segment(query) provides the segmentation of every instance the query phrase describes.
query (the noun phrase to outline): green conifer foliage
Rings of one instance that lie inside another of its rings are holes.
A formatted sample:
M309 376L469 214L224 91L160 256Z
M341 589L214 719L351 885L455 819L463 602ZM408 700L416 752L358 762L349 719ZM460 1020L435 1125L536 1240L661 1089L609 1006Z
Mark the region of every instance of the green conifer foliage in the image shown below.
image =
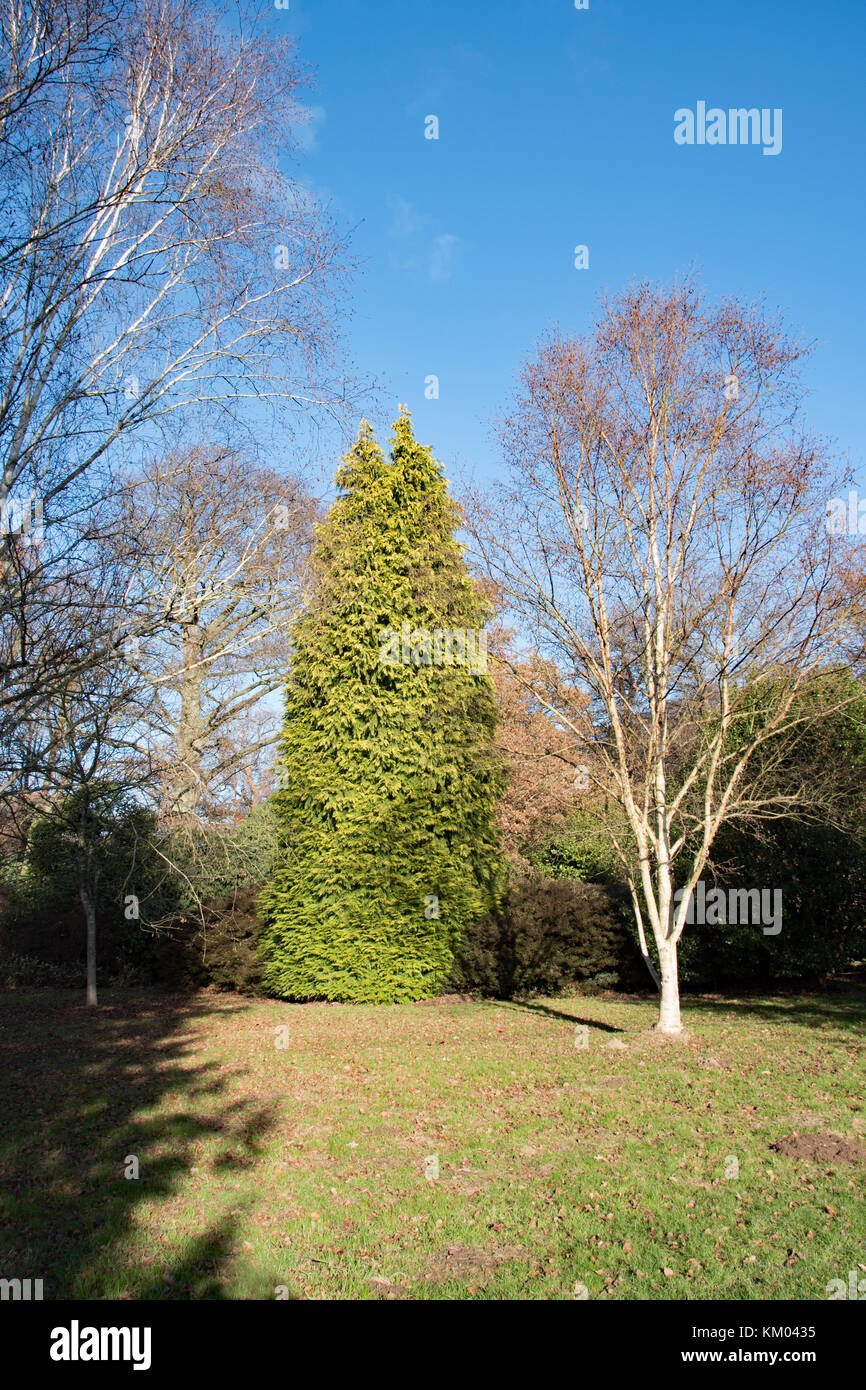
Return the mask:
M281 789L275 797L280 831L279 865L263 897L265 986L278 997L380 1003L409 1001L431 996L447 976L460 931L498 901L503 863L492 819L504 776L494 750L495 704L482 647L487 605L469 575L455 534L460 518L438 463L415 439L405 407L394 428L390 463L385 459L366 421L336 477L340 493L317 535L312 599L296 624L280 757Z

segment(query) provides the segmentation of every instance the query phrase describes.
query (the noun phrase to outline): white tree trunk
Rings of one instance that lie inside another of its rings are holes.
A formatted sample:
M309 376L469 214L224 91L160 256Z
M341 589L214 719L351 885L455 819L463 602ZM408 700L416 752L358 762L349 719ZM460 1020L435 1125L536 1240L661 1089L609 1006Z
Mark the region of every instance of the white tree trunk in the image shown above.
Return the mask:
M661 1033L678 1034L682 1032L679 991L677 952L677 943L668 941L657 942L661 971L661 992L659 1018L656 1027Z

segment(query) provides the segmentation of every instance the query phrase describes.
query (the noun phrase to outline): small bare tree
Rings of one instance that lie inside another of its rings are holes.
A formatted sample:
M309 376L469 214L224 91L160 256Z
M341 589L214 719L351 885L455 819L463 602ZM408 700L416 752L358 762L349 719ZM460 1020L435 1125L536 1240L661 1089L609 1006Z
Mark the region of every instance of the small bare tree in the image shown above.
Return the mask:
M80 899L86 934L86 1003L97 1005L97 904L100 885L121 852L125 868L131 873L135 864L135 841L118 845L118 814L126 812L127 829L144 810L144 799L153 794L156 768L141 740L142 691L135 675L120 661L91 668L63 688L54 702L43 710L39 724L30 731L31 740L45 744L41 755L33 758L39 777L31 778L23 759L19 779L11 784L8 803L14 805L29 835L47 829L64 848L72 879L66 886Z
M815 711L800 697L805 683L837 662L853 601L838 583L836 550L824 523L832 482L827 456L797 425L797 365L805 350L761 310L731 302L712 308L690 282L671 290L640 285L608 303L593 336L580 342L552 334L525 367L522 390L502 432L513 481L499 488L486 513L476 511L475 535L486 566L543 654L559 662L567 679L583 687L591 699L593 733L586 746L594 783L619 811L609 828L631 889L641 948L661 992L658 1028L673 1035L681 1031L677 949L693 893L723 821L781 815L808 796L808 788L783 789L771 773L778 757ZM536 696L586 742L586 728L539 687ZM657 967L648 948L647 923L655 946Z

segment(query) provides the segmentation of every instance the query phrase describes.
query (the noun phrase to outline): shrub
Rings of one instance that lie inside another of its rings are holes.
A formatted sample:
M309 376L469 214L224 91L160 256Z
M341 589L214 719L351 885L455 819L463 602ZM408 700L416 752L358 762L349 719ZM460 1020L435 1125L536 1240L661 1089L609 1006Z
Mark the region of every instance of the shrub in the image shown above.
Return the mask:
M104 847L106 868L97 899L97 955L100 980L117 986L154 983L172 989L212 986L246 991L256 988L262 972L255 948L261 928L254 900L272 870L276 839L273 808L261 805L233 829L200 826L162 830L137 807L132 835L128 818L118 819L112 843ZM0 897L0 954L6 962L6 988L45 983L83 984L85 928L61 827L47 820L34 826L24 863L9 865ZM125 896L131 892L139 898L139 919L127 919L124 908ZM34 964L10 967L16 959ZM55 966L64 978L49 976Z
M781 893L782 921L779 935L764 935L761 924L687 924L681 943L681 973L684 983L696 987L746 985L761 989L778 984L821 984L829 974L866 958L866 854L862 840L839 828L782 818L765 827L760 834L729 829L718 840L713 871L705 875L708 888L777 890Z
M782 896L782 929L778 935L763 935L761 925L687 925L680 945L681 979L694 987L750 985L762 989L778 984L821 983L827 975L866 958L866 826L862 790L866 761L866 688L846 669L830 669L813 674L802 686L785 735L757 750L748 764L747 779L765 795L807 796L803 804L792 803L790 812L765 820L736 820L723 824L712 848L712 862L703 875L708 888L778 890ZM760 725L774 694L771 680L756 683L750 702L729 733L730 753L736 755L754 725ZM814 719L815 710L825 711L819 722Z
M576 809L570 816L567 829L544 842L530 852L528 858L534 869L545 877L553 879L570 879L605 884L618 888L624 885L624 873L608 832L598 811L590 807ZM625 826L620 831L620 841L626 841Z
M483 916L465 934L458 947L449 987L474 990L502 998L535 994L555 994L594 980L598 988L615 983L631 986L641 980L642 963L628 927L624 903L615 890L605 886L532 874L513 883L507 894L500 914Z
M28 955L17 955L0 958L0 988L12 990L17 989L48 988L69 988L82 989L84 982L84 971L80 966L62 964Z
M257 910L258 886L248 886L217 901L203 904L202 918L180 918L172 928L160 932L152 949L152 971L155 984L172 989L200 988L207 986L244 993L255 993L259 989L263 967L256 949L263 924Z
M173 914L188 915L205 903L215 904L243 890L251 884L261 885L267 881L274 869L277 840L276 814L273 802L267 802L253 808L239 824L230 828L203 825L181 826L162 831L154 837L153 846L164 856L160 892L154 896L150 916L156 925L167 925ZM157 918L160 913L166 921Z

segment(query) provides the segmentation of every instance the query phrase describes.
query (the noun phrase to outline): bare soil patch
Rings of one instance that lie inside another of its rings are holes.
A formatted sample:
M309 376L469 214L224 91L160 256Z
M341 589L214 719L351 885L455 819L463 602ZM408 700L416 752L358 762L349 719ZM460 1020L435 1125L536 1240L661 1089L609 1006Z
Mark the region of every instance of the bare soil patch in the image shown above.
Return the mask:
M817 1133L809 1133L801 1135L795 1134L784 1138L770 1145L771 1149L786 1157L823 1164L832 1163L857 1164L866 1163L866 1147L837 1135Z
M443 1282L449 1280L468 1280L486 1273L493 1273L499 1263L524 1259L527 1253L523 1248L502 1245L489 1248L449 1245L437 1255L427 1276L430 1282Z

